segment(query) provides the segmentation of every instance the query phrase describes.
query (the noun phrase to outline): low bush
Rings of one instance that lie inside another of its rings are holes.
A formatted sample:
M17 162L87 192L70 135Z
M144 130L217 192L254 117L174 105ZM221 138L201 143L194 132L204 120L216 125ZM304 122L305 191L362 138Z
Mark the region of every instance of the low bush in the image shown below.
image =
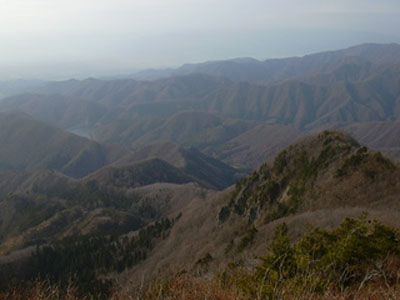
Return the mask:
M333 290L342 292L362 289L367 284L389 287L397 284L400 277L400 236L397 230L386 226L376 221L369 221L366 214L357 219L346 219L337 229L330 231L318 228L311 229L295 243L291 243L287 226L283 224L277 227L267 255L261 259L261 263L256 269L254 273L248 273L245 277L241 272L239 287L250 297L265 299L283 298L288 291L293 295L303 295L307 293L321 295ZM231 276L237 277L234 271Z

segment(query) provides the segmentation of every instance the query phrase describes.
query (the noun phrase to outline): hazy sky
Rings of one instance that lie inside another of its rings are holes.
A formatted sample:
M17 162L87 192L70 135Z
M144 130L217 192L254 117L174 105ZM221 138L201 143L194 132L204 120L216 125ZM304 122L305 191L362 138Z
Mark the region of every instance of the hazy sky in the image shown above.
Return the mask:
M345 47L364 42L400 42L400 0L207 0L0 0L0 78L33 77L64 77L97 76L115 73L122 73L141 68L174 66L190 62L249 56L261 59L303 54L324 50Z

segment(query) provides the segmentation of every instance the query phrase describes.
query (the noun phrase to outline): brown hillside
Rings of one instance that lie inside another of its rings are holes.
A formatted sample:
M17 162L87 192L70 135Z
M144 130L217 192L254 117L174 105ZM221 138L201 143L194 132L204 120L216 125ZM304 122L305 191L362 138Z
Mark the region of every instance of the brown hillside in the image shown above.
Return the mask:
M228 262L233 261L247 265L252 265L254 256L263 254L277 224L285 222L289 225L291 236L298 236L310 225L326 227L336 226L347 216L358 216L366 210L372 218L376 218L388 224L400 227L400 175L399 168L378 153L372 152L361 146L349 136L334 132L325 132L310 138L288 148L278 156L273 163L264 165L251 176L241 181L236 186L207 199L195 201L182 210L182 217L172 230L169 238L159 244L148 259L125 274L121 278L130 282L143 277L150 278L158 273L187 271L199 274L215 271ZM207 264L201 266L195 262L209 255L211 258ZM122 281L128 286L135 285Z

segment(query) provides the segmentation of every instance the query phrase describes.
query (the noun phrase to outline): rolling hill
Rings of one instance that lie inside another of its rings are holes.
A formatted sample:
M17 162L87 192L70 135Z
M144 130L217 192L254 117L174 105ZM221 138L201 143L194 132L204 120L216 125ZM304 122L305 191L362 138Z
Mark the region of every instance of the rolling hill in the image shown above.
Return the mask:
M129 165L125 165L120 167L108 166L92 174L85 179L88 181L94 181L106 186L110 185L121 188L134 188L148 185L161 182L170 183L183 184L195 181L195 179L161 159L154 158L152 159L146 160Z
M103 146L93 141L68 133L39 121L35 120L29 116L18 113L14 114L0 114L0 169L4 171L14 170L21 171L28 171L40 169L51 169L56 170L73 177L82 177L115 160L123 155L126 152L119 147Z
M44 245L64 238L97 235L102 236L110 234L117 235L137 230L150 223L165 217L180 207L185 206L196 197L204 197L209 193L214 193L195 183L196 179L186 174L180 170L159 159L153 159L122 167L106 167L80 180L73 179L57 172L48 170L29 173L0 173L1 182L0 189L0 253L3 255L19 249L28 249L32 245Z
M81 137L68 133L20 113L18 114L1 114L0 119L1 154L4 162L0 175L0 250L2 254L19 249L26 249L29 255L31 244L44 244L68 237L96 235L119 234L139 229L151 222L156 221L190 202L197 197L203 197L217 189L222 189L234 183L241 175L237 170L194 149L185 149L176 145L164 144L128 151L118 147L105 146Z
M132 150L132 154L126 156L113 164L121 167L135 162L157 158L161 159L187 174L197 182L213 189L223 189L235 183L239 178L243 176L241 172L226 164L209 156L205 155L194 148L187 148L168 142L166 143L160 142L155 144L151 144L147 146L137 148Z
M98 143L88 139L71 134L42 122L38 121L27 115L19 113L13 114L0 114L0 170L5 173L1 174L11 187L16 185L10 183L18 172L33 172L47 169L57 171L71 177L82 178L98 171L117 167L122 168L133 164L134 177L139 176L139 182L143 179L145 184L160 182L185 183L194 181L213 189L222 189L232 184L240 175L238 171L227 165L194 149L188 149L170 144L160 144L134 150L113 145L111 146ZM141 165L136 163L143 160L148 160ZM179 181L169 181L168 178L175 178ZM15 179L18 183L20 177L17 175ZM129 174L130 170L124 170ZM114 162L114 166L109 166ZM144 170L143 175L140 170ZM132 181L132 186L136 185Z

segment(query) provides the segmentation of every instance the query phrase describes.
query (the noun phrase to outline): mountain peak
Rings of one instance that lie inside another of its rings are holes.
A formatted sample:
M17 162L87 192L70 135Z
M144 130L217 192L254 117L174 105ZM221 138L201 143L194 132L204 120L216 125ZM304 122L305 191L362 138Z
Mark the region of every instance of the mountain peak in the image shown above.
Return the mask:
M347 134L334 131L325 131L319 134L308 137L302 141L283 150L272 163L266 163L250 176L240 181L232 195L229 205L221 209L219 217L222 223L233 213L240 216L247 216L250 222L269 222L285 216L300 212L323 207L330 208L346 205L368 205L371 199L379 199L379 189L367 188L371 185L376 185L388 179L395 170L398 174L398 169L393 163L378 152L374 152L361 145ZM348 195L353 195L350 199Z

